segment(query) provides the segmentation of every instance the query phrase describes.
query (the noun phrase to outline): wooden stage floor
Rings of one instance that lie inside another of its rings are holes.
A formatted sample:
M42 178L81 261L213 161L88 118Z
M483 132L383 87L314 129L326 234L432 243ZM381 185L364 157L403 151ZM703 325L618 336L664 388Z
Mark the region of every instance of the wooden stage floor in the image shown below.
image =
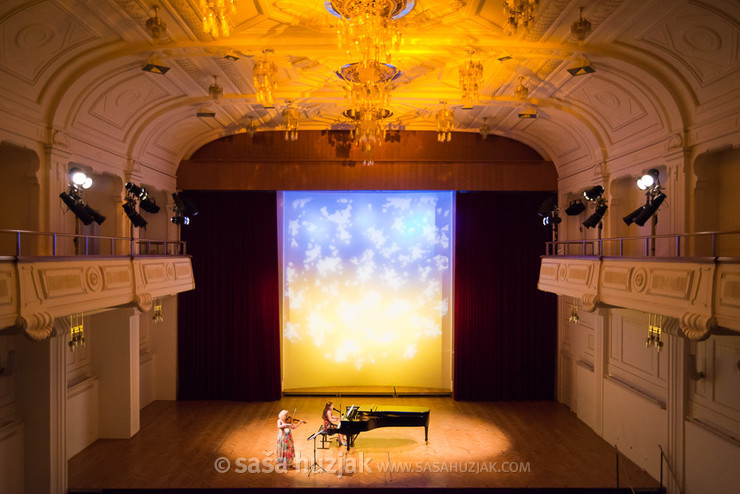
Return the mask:
M457 402L449 397L341 397L341 406L365 403L414 405L430 407L429 443L425 444L423 427L401 428L382 428L360 434L349 454L334 441L330 449L317 449L317 461L328 471L308 474L313 460L313 442L306 439L319 427L325 396L289 396L275 402L154 402L142 411L140 432L129 440L99 440L68 461L70 491L106 489L162 489L286 487L389 488L427 487L588 488L616 487L617 483L616 451L580 421L565 406L552 402ZM283 472L274 472L277 415L281 409L294 410L308 422L293 431L300 469ZM619 460L619 487L656 488L659 483L621 454ZM227 471L219 474L217 467ZM334 399L337 409L340 399Z

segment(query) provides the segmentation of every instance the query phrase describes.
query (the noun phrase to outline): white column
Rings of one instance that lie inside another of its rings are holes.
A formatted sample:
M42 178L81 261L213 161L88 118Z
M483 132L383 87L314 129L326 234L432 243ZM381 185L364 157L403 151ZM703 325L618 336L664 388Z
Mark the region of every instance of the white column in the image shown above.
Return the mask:
M664 483L669 494L677 494L683 491L681 489L685 484L684 426L686 415L687 383L685 366L688 350L688 344L683 337L671 334L665 335L666 342L668 374L667 379L667 432L668 443L665 451L670 467L675 475L675 480L664 464L663 473ZM676 478L681 486L676 484Z
M90 316L91 329L95 343L92 347L92 366L99 379L99 433L101 438L129 438L138 432L140 425L140 401L139 324L139 312L135 309L118 309Z
M603 437L604 407L604 380L606 376L606 364L608 357L608 343L610 324L610 309L599 308L596 312L596 322L594 330L595 340L594 363L595 391L596 395L594 400L594 404L596 411L597 423L593 426L596 433Z

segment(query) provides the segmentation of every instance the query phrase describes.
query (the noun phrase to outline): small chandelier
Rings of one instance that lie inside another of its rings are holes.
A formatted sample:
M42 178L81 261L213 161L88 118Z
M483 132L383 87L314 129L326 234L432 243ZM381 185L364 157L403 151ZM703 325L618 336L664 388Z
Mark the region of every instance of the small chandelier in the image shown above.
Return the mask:
M298 109L292 106L292 101L287 101L288 106L282 111L282 115L285 128L285 140L294 141L298 139L298 126L300 114Z
M209 86L208 91L209 95L215 102L219 102L223 94L223 88L217 82L217 76L213 75L214 80L213 84Z
M250 116L249 119L249 123L244 126L245 133L251 138L253 138L257 130L257 126L253 123L254 117Z
M154 4L153 8L154 12L154 17L149 18L146 22L145 26L151 37L156 40L162 38L166 31L167 27L165 22L161 20L158 16L158 12L159 6Z
M153 314L152 318L155 323L160 323L164 321L163 314L163 309L162 302L160 298L156 298L153 303Z
M655 347L659 353L661 351L664 344L662 340L662 330L663 318L661 315L649 313L648 316L648 335L645 341L646 347L655 346Z
M516 33L519 28L527 30L531 27L534 22L534 11L538 4L538 0L505 0L503 11L507 19L506 23L504 27L504 32L508 35L512 35Z
M415 7L415 0L327 0L324 7L333 15L341 19L342 26L338 31L340 49L344 49L355 60L365 63L372 61L381 61L390 62L392 50L398 50L401 40L401 35L396 22L409 13Z
M483 124L479 129L479 133L481 137L485 140L490 133L491 129L490 125L488 125L487 121L487 117L483 117Z
M84 314L82 313L70 315L70 340L68 344L73 352L79 348L85 346L84 326Z
M236 15L237 11L236 0L200 0L200 10L203 22L203 31L216 38L221 36L228 37L230 34L231 15Z
M342 114L353 121L353 126L350 136L356 146L360 147L365 156L363 165L374 165L374 150L376 145L380 147L385 139L387 127L387 119L392 116L392 111L385 109L379 108L356 111L349 109Z
M581 44L585 39L591 32L591 23L586 19L582 17L583 7L579 7L579 19L573 22L570 29L572 34L576 39Z
M515 98L519 100L523 100L527 99L528 93L528 87L523 84L524 77L520 76L519 81L520 79L520 83L515 90L514 93Z
M447 108L445 101L442 100L443 108L438 111L436 115L437 127L437 138L438 142L451 142L451 132L454 125L454 116L452 111Z
M569 317L569 322L576 323L578 323L580 319L579 315L579 311L577 303L574 300L571 306L571 309Z
M473 104L479 102L479 92L482 81L483 67L481 62L475 62L472 60L473 50L468 50L469 60L459 67L460 85L463 91L462 104L462 109L469 109L473 107Z
M257 100L264 108L273 108L274 104L272 92L277 87L277 67L274 62L268 60L268 54L272 54L274 50L268 49L263 50L264 59L255 61L253 71L254 76L253 80L255 88L257 92Z

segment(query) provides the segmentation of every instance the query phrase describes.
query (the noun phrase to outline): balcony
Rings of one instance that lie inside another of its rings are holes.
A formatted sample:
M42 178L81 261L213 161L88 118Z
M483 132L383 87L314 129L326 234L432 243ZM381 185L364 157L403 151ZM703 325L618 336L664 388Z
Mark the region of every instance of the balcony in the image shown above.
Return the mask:
M693 234L667 235L547 242L546 255L542 257L538 288L544 291L580 299L582 307L589 312L601 307L628 308L669 317L683 335L694 340L703 340L714 334L736 334L740 329L740 232L706 232Z
M43 340L51 334L54 319L78 313L104 310L115 307L134 306L144 312L151 310L154 299L194 289L191 261L184 242L35 232L12 230L0 230L0 264L0 331L21 327L32 339Z

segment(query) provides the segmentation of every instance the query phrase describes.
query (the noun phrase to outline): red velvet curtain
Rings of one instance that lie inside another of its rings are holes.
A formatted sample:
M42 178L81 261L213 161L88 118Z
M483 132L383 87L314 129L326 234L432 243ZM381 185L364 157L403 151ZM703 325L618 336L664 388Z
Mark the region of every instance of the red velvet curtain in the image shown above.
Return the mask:
M454 399L459 400L541 400L554 398L556 350L556 296L537 290L541 256L544 252L544 242L551 239L551 229L543 225L537 213L539 205L551 194L544 192L473 192L457 194L456 204L455 317Z
M213 400L268 401L279 399L281 395L279 332L279 297L276 193L257 191L184 191L185 195L197 206L200 212L188 225L182 227L182 239L188 241L188 252L191 256L196 290L179 294L178 303L178 398L186 400Z

